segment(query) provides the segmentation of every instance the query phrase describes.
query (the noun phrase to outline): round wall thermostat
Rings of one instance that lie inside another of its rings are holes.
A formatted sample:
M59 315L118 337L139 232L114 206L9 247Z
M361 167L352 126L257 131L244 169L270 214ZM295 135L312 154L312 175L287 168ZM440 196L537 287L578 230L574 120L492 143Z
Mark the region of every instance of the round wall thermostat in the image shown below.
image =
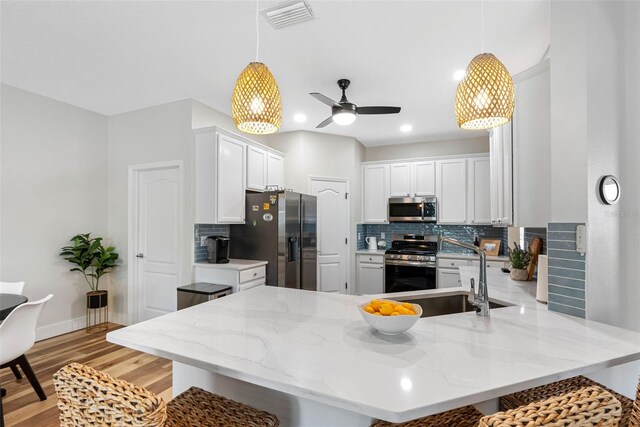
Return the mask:
M606 175L601 177L598 184L598 190L601 201L605 204L610 205L616 204L619 200L621 193L620 185L616 177L612 175Z

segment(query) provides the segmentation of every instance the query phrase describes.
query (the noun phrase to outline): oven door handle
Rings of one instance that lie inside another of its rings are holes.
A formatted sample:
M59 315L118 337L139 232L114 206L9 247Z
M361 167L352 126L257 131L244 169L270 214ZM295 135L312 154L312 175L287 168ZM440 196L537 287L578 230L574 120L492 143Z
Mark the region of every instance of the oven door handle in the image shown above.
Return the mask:
M430 262L410 261L408 261L385 260L385 265L408 266L422 267L431 268L436 268L436 267L435 263Z
M422 201L421 208L421 220L424 221L425 219L425 206L426 202L424 198Z

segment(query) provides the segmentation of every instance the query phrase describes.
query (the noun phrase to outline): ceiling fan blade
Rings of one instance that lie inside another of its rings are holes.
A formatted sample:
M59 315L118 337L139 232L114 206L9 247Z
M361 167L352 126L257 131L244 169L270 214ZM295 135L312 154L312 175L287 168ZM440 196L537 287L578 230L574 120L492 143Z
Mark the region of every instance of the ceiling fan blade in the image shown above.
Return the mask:
M320 128L324 127L333 122L333 117L331 116L319 124L316 128Z
M312 96L321 102L329 106L334 107L340 107L340 104L339 104L328 97L322 94L318 93L310 93L311 97Z
M395 114L401 112L401 107L381 106L367 106L363 107L357 107L357 114L373 115L374 114Z

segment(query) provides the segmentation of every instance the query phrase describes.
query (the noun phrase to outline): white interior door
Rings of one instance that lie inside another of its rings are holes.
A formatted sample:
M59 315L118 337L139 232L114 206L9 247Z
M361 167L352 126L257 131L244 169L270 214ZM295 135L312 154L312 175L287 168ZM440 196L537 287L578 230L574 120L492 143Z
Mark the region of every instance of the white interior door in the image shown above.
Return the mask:
M181 269L180 243L181 239L181 176L179 166L142 170L136 171L136 198L135 202L137 214L134 224L135 241L134 248L136 266L135 285L137 304L137 320L142 321L175 311L177 304L176 288L180 285Z
M349 219L348 200L345 196L348 192L348 183L343 180L332 180L316 178L310 178L310 193L317 197L317 243L318 255L317 282L319 291L330 292L348 293L348 280L349 246L348 241Z

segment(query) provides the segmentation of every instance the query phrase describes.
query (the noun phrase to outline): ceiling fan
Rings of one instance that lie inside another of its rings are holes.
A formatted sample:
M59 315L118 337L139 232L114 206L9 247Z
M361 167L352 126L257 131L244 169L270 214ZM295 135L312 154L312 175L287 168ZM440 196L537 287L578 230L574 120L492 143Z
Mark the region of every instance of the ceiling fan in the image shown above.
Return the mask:
M319 93L310 93L314 98L331 107L332 112L331 116L319 124L316 128L322 128L333 122L343 126L353 123L358 115L391 114L400 113L401 107L381 106L369 106L359 107L355 104L349 102L346 97L345 90L350 86L350 80L346 79L341 79L336 82L342 91L342 96L339 102L334 101L328 97Z

